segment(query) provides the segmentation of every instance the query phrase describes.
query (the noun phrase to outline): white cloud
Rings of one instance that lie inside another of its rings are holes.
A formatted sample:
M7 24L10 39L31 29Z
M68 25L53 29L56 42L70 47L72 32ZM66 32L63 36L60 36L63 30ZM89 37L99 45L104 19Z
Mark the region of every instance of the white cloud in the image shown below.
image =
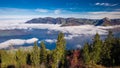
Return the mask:
M89 12L87 13L94 14L103 14L116 15L120 15L120 12L116 11L109 12L103 11L99 11L101 12Z
M38 9L34 10L36 9L30 10L32 9L26 9L12 8L0 8L0 23L18 23L27 22L25 21L29 20L33 18L42 17L54 17L54 18L58 17L62 17L66 18L68 17L83 18L98 19L105 18L103 17L116 18L120 18L120 14L119 14L120 12L118 11L119 9L114 10L111 12L106 12L108 11L104 12L105 11L99 12L101 11L97 12L74 12L66 10L60 9L53 10L45 9ZM103 5L106 3L97 3L94 5ZM48 12L49 10L49 14ZM9 12L10 11L12 12ZM41 12L43 13L40 13Z
M87 35L91 34L92 35L96 34L97 31L99 34L106 34L107 31L105 29L115 28L116 27L120 27L120 25L114 26L109 26L105 27L101 26L97 27L99 26L89 25L72 26L60 27L62 25L58 24L28 24L22 23L24 24L4 24L0 25L0 30L5 30L9 29L7 30L18 29L30 29L34 28L39 29L45 29L57 31L60 31L64 33L69 33L75 36L82 35ZM67 37L73 38L73 36L69 36ZM51 42L48 38L47 41Z
M94 18L99 19L101 19L105 17L109 17L111 19L120 18L120 12L118 11L106 12L108 11L102 11L98 12L88 12L88 16L91 18L96 19Z
M10 29L8 30L17 29L27 29L31 28L32 30L32 28L41 29L46 29L50 30L59 31L64 33L68 33L71 35L65 36L65 39L69 39L67 40L72 39L75 37L84 35L86 36L95 35L97 31L100 35L103 35L107 34L108 30L107 32L107 29L117 28L115 27L120 27L120 25L112 26L108 26L104 27L106 26L101 26L87 25L73 26L59 27L62 25L58 24L60 25L50 24L28 24L22 23L24 24L4 24L0 25L0 30L5 30ZM10 46L11 45L17 45L30 44L36 42L34 41L38 41L38 40L37 38L34 38L30 39L13 39L0 43L0 48L6 48ZM53 43L56 42L56 39L45 39L44 41L49 43Z
M95 5L99 5L101 3L95 3Z
M43 41L50 43L54 43L58 40L54 39L46 39Z
M41 43L41 41L38 41L38 43Z
M45 13L49 11L46 9L36 9L35 11L40 12L42 12Z
M73 35L64 36L66 37L64 38L69 40L75 38L73 37L78 37L80 35L76 34L71 34Z
M38 41L38 39L36 38L31 38L33 39L29 39L25 41L27 44L31 44Z
M120 27L118 24L118 26L114 26L110 27L110 26L104 28L104 29L100 29L104 27L102 27L102 26L98 28L97 26L90 25L86 25L74 26L60 27L62 25L58 24L28 24L22 23L24 24L4 24L0 25L0 30L5 30L9 29L7 30L18 29L27 29L31 28L42 29L46 29L50 30L61 31L65 33L70 33L75 35L78 34L94 34L97 32L95 31L100 31L100 34L104 34L106 31L107 30L103 30L106 29L117 27Z
M80 48L83 47L79 44L75 46L78 48Z
M7 41L0 43L0 49L10 47L8 46L14 45L12 46L17 45L21 45L34 43L34 42L39 40L36 38L32 38L30 39L26 39L28 40L22 39L11 39Z
M119 4L115 4L107 3L101 3L97 2L96 4L95 2L95 5L100 6L115 6Z
M54 9L54 14L60 14L61 12L61 10L59 9L55 10Z

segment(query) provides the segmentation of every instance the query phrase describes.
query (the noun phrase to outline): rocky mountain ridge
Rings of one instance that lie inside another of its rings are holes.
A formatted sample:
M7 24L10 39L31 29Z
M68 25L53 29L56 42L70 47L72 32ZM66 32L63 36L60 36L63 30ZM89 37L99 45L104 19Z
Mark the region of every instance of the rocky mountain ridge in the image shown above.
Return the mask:
M24 23L36 23L49 24L62 24L62 26L70 26L83 25L87 24L99 26L103 26L116 25L120 25L120 19L110 19L106 17L102 19L90 19L76 18L64 18L60 17L56 18L48 17L44 17L46 18L35 18L30 20Z

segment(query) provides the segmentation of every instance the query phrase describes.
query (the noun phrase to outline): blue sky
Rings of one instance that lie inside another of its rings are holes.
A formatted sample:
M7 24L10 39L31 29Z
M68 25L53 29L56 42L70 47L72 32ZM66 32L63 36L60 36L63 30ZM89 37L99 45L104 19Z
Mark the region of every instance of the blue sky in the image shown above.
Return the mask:
M100 19L105 17L114 18L119 18L120 16L120 0L0 0L0 22L4 22L8 20L10 20L9 22L13 20L19 21L20 19L20 21L29 19L39 17L72 17L81 18L85 18Z

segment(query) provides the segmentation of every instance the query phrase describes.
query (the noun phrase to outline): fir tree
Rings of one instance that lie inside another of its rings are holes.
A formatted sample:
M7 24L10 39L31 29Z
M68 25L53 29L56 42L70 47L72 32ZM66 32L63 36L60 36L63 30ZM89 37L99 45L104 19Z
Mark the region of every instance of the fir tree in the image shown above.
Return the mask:
M21 49L17 50L16 55L16 60L18 64L19 67L22 68L23 65L26 65L26 58L27 54L21 50L19 50Z
M101 42L100 37L98 33L97 33L94 38L93 40L92 49L91 57L92 61L93 64L97 64L100 60L100 56L102 49L102 40Z
M40 62L40 50L37 44L37 42L35 42L33 48L31 55L31 59L32 65L36 67L39 66Z
M111 53L112 59L114 59L114 61L113 65L119 66L120 64L120 38L115 38L115 40L111 51L112 55Z
M111 64L111 54L112 44L114 40L114 39L113 35L111 31L109 31L109 32L106 39L105 40L102 47L101 58L101 64L108 66L112 65Z
M53 66L52 64L53 68L54 68L58 67L58 63L61 61L64 65L65 52L66 46L65 47L66 43L64 38L64 34L63 33L59 33L56 44L56 48L53 52L52 56L53 60Z
M89 45L90 44L86 43L83 48L83 56L85 64L88 64L90 61L90 56L89 49Z
M14 65L15 67L16 63L15 56L14 52L8 51L3 51L1 55L2 63L2 68L5 68L10 65Z
M44 42L41 42L40 47L41 47L40 52L40 56L41 64L44 63L42 64L46 64L47 60L47 53L46 48Z

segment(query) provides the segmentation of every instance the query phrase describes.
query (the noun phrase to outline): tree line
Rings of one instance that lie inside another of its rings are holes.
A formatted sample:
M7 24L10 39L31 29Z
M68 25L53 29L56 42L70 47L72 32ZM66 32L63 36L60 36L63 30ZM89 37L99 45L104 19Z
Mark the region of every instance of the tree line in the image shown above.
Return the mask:
M97 68L99 64L100 65L105 67L120 66L120 38L115 38L112 33L111 31L110 31L105 39L103 40L100 39L100 36L97 32L96 35L94 37L92 42L90 43L85 43L85 44L82 48L78 49L70 50L66 50L66 42L64 38L64 34L63 33L59 33L56 44L56 48L53 50L47 50L44 42L41 42L39 46L37 43L38 42L35 42L33 48L29 50L24 51L26 50L19 49L16 51L14 51L0 50L0 68Z
M97 33L94 38L92 44L86 43L85 44L82 50L83 52L83 56L84 62L86 65L86 66L90 65L94 65L97 64L109 67L118 66L120 66L120 38L119 37L117 38L114 37L112 32L110 30L107 36L107 38L104 38L106 39L102 41L100 38L99 34Z

